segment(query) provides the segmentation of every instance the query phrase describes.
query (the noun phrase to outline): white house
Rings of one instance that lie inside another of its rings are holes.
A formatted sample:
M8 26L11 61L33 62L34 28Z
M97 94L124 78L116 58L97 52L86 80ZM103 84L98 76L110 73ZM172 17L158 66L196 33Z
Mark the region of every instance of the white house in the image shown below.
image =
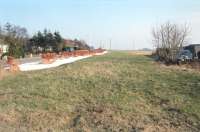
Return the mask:
M2 44L0 44L0 55L2 55L4 53L8 52L8 45Z

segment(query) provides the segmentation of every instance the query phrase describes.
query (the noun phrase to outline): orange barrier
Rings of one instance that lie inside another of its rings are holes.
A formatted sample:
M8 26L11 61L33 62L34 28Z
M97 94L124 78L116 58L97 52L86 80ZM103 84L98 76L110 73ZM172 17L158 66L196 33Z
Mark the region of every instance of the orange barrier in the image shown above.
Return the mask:
M90 55L90 54L89 50L77 50L75 51L74 52L74 56L85 56Z
M57 57L56 53L43 53L41 57L42 57L42 62L45 64L49 64L53 63L56 59Z
M63 51L65 52L60 52L58 56L59 58L63 58L72 57L75 55L73 54L75 53L71 52Z
M50 64L54 62L57 58L62 58L73 57L82 56L95 55L95 54L104 52L106 50L100 49L96 49L94 50L89 50L91 51L87 50L76 50L72 52L65 51L63 52L58 53L60 54L52 53L44 53L41 55L42 59L42 62L45 64Z
M12 65L14 62L14 57L8 56L7 59L7 64Z
M8 64L10 68L9 67L9 71L14 72L15 72L19 71L18 62L13 58L15 57L8 56L7 60L7 64Z

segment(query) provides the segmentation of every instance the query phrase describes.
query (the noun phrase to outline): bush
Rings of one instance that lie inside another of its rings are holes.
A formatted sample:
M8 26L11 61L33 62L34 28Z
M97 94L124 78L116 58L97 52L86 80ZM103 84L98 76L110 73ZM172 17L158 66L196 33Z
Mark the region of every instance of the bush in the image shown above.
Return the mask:
M12 46L9 46L9 51L8 52L9 56L15 57L16 58L20 58L20 57L24 58L25 56L25 52L23 48L24 47L14 45L10 45Z
M189 32L189 27L185 26L187 25L181 26L180 26L176 24L172 24L169 22L166 23L158 27L153 29L152 33L154 46L156 47L156 53L159 59L159 60L163 61L167 63L174 63L177 61L176 58L180 50L182 49L183 45L187 43L187 39Z
M9 56L9 53L7 51L5 54L4 52L1 56L1 61L5 56Z

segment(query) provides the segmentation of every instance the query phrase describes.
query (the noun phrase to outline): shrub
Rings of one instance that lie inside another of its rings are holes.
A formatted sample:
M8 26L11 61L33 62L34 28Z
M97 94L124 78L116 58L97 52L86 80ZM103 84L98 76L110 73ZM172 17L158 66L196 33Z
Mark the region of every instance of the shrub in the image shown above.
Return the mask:
M11 45L10 47L9 45L8 55L16 58L20 58L20 57L24 58L25 57L25 53L23 47L21 46Z
M176 24L172 24L169 22L168 22L154 29L153 29L152 33L154 46L157 48L156 53L158 57L161 61L163 61L167 63L172 63L176 62L176 57L179 52L182 48L185 43L187 42L187 38L189 33L189 29L186 25L182 26L180 26Z

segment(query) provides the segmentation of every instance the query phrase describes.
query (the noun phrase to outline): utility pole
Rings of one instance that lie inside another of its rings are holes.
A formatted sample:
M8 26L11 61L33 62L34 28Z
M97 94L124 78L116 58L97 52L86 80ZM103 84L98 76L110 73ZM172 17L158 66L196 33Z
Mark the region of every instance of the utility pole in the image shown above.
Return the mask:
M112 44L112 40L110 38L110 43L109 50L111 50Z
M133 46L132 44L133 48L132 46L134 52L135 48L135 41L133 39Z
M102 48L102 40L100 40L100 48Z

